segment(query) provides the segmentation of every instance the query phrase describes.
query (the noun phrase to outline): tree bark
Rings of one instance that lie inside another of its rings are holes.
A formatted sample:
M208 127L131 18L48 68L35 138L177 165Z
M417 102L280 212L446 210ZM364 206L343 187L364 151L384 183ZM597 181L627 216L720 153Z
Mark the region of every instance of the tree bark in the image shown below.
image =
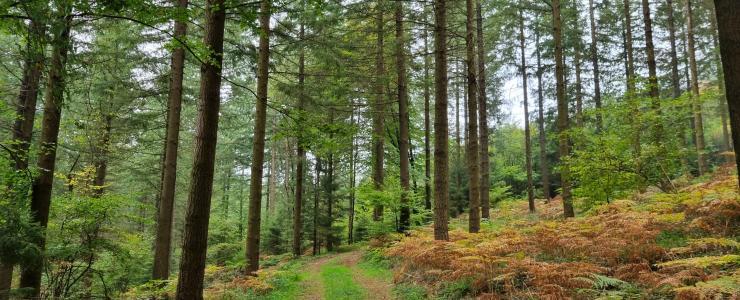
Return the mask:
M259 268L259 255L261 212L261 205L262 183L264 156L266 115L268 81L269 53L269 44L271 4L270 0L260 0L260 7L259 21L260 27L257 84L257 97L255 123L253 151L252 157L250 187L250 196L248 218L247 241L246 249L247 263L246 270L248 274L254 274Z
M334 156L332 152L328 153L327 186L327 220L325 229L326 231L326 247L327 253L334 251L334 240L332 227L333 225L333 213L334 191ZM330 124L334 124L334 113L332 110L331 115ZM333 138L333 134L330 134L330 139Z
M409 123L407 78L406 70L405 43L403 20L403 2L397 1L395 5L395 27L396 41L395 50L397 74L397 92L399 115L399 147L400 183L401 187L400 210L400 220L398 230L400 232L404 232L410 228L410 218L409 195L410 190L409 177Z
M691 0L686 0L686 6L688 55L691 77L692 102L694 121L694 130L698 169L700 176L708 171L705 155L705 144L703 128L703 120L701 102L699 97L698 72L695 50L694 31L693 33L694 19Z
M378 0L376 8L377 12L376 29L377 38L376 69L376 76L375 89L376 97L374 106L372 148L373 146L373 174L372 176L375 190L380 191L383 189L384 175L384 137L385 133L384 122L384 117L385 103L384 105L385 81L384 50L384 17L383 15L384 5L384 0ZM373 212L373 221L381 221L384 209L382 205L375 205Z
M430 77L429 73L430 63L428 40L428 29L424 28L423 32L424 52L424 88L423 92L424 102L424 129L425 177L425 209L430 210L432 209L431 194L431 153L430 138L432 129L430 121ZM425 10L425 21L427 17L427 14Z
M727 102L729 106L730 124L731 123L733 147L736 152L740 147L740 2L733 0L714 0L718 29L719 42L723 68ZM735 157L738 170L740 172L740 156L736 153Z
M4 262L0 262L0 300L9 300L9 294L11 289L14 264Z
M100 145L96 147L96 151L95 166L96 171L93 183L93 196L98 198L103 195L105 187L105 181L107 173L108 159L108 155L110 151L110 137L112 129L112 115L107 113L104 117L104 121L101 140L99 141Z
M718 114L720 115L722 131L722 146L721 150L726 151L732 151L730 133L728 127L728 109L726 95L726 91L724 79L724 74L722 66L722 61L720 55L720 49L717 33L717 19L715 14L711 12L715 10L713 3L709 1L711 5L710 9L710 24L712 40L714 50L713 52L716 65L717 74L717 78L720 94L718 98Z
M671 85L672 95L674 99L679 98L682 93L680 85L680 78L676 39L676 29L674 13L674 4L673 0L666 0L666 4L667 24L669 33L670 53L669 51L671 70ZM687 144L685 136L685 128L682 122L679 126L679 141L681 149L685 149ZM685 174L689 174L689 165L688 160L685 155L681 155L680 161L683 170Z
M449 185L448 146L447 87L447 34L446 30L447 22L447 13L446 0L434 0L435 22L435 87L434 152L435 173L434 180L434 232L435 240L448 240L448 213Z
M558 114L557 119L557 123L559 138L559 150L561 165L561 186L564 210L564 218L574 217L575 215L572 203L570 188L570 173L568 165L563 161L570 153L569 139L567 135L567 131L569 126L568 113L568 105L565 93L565 85L563 55L562 34L562 26L560 6L560 0L552 0L553 27L553 34L555 45L555 65L556 78L557 110Z
M480 191L481 217L487 219L490 217L490 202L489 198L490 182L490 166L488 148L488 120L486 89L486 81L485 64L486 60L483 31L483 23L481 2L478 0L476 4L477 22L476 27L477 35L478 83L478 98L479 120L479 143L480 151L479 155L480 165Z
M476 13L473 0L466 0L466 52L467 90L467 116L466 155L469 174L469 232L476 233L480 231L480 185L479 154L480 148L478 144L478 119L477 121L478 107L476 69L475 34L476 29L475 20Z
M653 32L649 0L642 0L642 6L645 34L645 38L648 72L649 95L651 99L652 108L657 117L654 121L654 134L655 142L662 147L663 126L662 126L660 97L659 90L655 52L655 49L653 41Z
M525 161L527 177L527 194L529 213L535 213L535 203L533 187L532 170L531 136L529 120L528 101L528 92L526 64L526 49L524 31L524 19L523 10L519 9L519 38L521 55L520 58L520 70L522 78L522 86L524 115L525 137Z
M57 8L60 15L52 27L55 34L52 41L51 61L47 83L40 141L40 151L38 161L39 174L32 186L32 194L30 207L34 222L38 223L43 230L47 227L56 160L57 145L66 81L66 65L68 52L71 46L70 35L72 17L71 13L72 7L59 3ZM31 288L30 298L39 297L43 267L43 260L39 260L24 267L21 276L21 288ZM45 249L45 236L36 242L40 249Z
M536 37L536 48L537 70L537 80L538 86L537 90L538 94L538 132L540 163L540 172L542 183L543 195L547 202L551 199L550 191L550 178L549 165L547 155L547 145L544 120L544 102L542 78L543 70L541 63L540 40L540 36L538 31L535 31Z
M581 68L581 53L580 40L575 47L574 52L574 64L576 81L575 84L576 92L575 90L576 110L575 115L576 121L576 127L582 128L584 123L583 116L583 96L582 91Z
M12 148L18 158L15 162L15 169L20 171L28 168L28 152L33 132L33 125L35 119L40 80L44 68L45 34L45 27L44 23L32 18L28 26L28 31L24 67L20 90L17 100L16 112L17 116L13 128L13 139L15 142Z
M179 143L180 117L182 100L185 52L185 48L177 42L177 47L173 49L171 60L171 74L168 103L165 148L162 170L163 170L156 232L155 249L152 278L161 280L169 278L169 268L171 251L172 229L177 168L177 154ZM187 33L187 21L177 18L175 22L174 37L183 41ZM181 11L187 11L188 0L178 0L176 4Z
M223 0L207 0L206 5L206 19L204 43L210 50L210 58L201 65L201 77L199 107L194 144L193 163L191 174L191 182L186 217L176 299L203 299L202 294L212 191L220 104L221 70L223 58L223 45L226 14Z
M313 230L312 234L313 244L312 255L316 255L320 254L320 242L318 234L319 220L320 186L321 164L321 159L317 156L315 156L315 172L316 180L315 178L314 196L313 219Z
M603 126L603 122L601 110L602 106L601 95L601 89L600 68L598 56L598 47L597 26L595 18L595 11L594 0L589 0L589 8L590 30L591 39L590 52L590 56L593 68L594 84L594 102L596 110L596 129L597 133L601 132Z
M304 146L305 141L302 133L299 133L297 141L296 185L294 206L293 213L293 234L292 247L294 256L300 256L302 253L302 217L304 174L304 165L306 158L306 154ZM299 96L298 94L299 128L303 128L305 108L305 47L304 43L305 35L305 26L301 20L299 35L300 48L299 49L299 63L298 84Z

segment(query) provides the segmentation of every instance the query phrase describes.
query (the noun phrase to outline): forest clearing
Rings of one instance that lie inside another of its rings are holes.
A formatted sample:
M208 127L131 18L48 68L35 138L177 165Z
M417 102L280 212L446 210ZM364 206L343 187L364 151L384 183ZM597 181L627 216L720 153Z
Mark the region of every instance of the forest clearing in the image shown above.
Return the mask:
M19 299L567 299L739 299L740 295L740 0L254 0L0 0L0 243L0 300Z

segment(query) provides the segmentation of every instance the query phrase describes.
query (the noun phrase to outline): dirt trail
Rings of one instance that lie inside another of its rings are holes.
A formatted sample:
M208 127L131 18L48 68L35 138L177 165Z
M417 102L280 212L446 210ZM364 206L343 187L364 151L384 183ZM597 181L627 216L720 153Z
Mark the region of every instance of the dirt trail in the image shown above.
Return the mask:
M357 250L334 255L330 255L319 258L307 264L303 269L307 274L306 278L302 281L303 292L299 299L316 300L326 299L324 295L324 284L320 273L322 266L332 263L337 263L346 266L352 271L353 281L363 288L368 299L379 300L388 300L393 299L391 292L393 287L391 282L378 278L371 277L365 275L358 265L361 260L364 251L360 250Z

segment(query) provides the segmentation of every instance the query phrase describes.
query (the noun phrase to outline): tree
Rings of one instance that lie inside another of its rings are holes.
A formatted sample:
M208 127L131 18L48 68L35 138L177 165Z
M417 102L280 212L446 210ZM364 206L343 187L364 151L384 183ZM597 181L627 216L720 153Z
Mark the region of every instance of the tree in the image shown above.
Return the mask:
M475 53L475 28L474 19L475 13L473 0L466 0L466 60L467 82L468 86L467 91L467 117L466 156L469 174L469 207L470 211L469 218L469 232L476 233L480 230L480 180L478 134L478 106L476 72Z
M306 154L304 146L306 142L300 133L297 142L296 184L295 191L295 197L293 213L293 236L292 247L294 256L301 256L302 234L302 207L304 186L304 177L306 172L304 170L304 163L306 159ZM304 42L305 36L305 28L304 21L301 21L299 32L299 59L298 63L299 67L298 78L298 92L299 126L303 126L305 118L304 114L305 102L305 46Z
M447 11L446 0L435 0L434 4L435 18L435 27L434 31L435 39L435 87L434 152L435 175L434 178L434 232L435 240L448 240L448 209L449 190L448 141L447 92L447 34L446 30L447 22Z
M477 20L476 24L477 36L477 72L478 87L479 131L479 139L480 151L479 155L480 163L480 191L481 217L487 219L490 217L490 201L489 197L490 183L490 167L488 147L489 142L488 135L489 134L486 89L486 72L485 70L486 60L483 31L483 22L481 1L477 1L476 6Z
M248 224L246 248L247 265L246 272L253 275L259 268L259 248L260 240L261 210L262 181L264 157L266 116L269 58L270 54L269 47L271 4L270 0L260 0L259 22L260 26L259 41L257 75L257 95L253 151L252 157L250 187L250 194L248 218Z
M428 29L425 27L422 32L423 36L424 50L424 77L423 81L424 113L424 140L425 182L424 180L425 188L425 209L431 210L432 206L431 197L431 151L430 138L432 129L430 119L430 77L429 73L430 63L428 40ZM428 14L425 9L425 20Z
M32 186L31 209L33 220L45 229L48 222L56 160L57 146L65 86L67 56L71 46L70 35L72 19L72 6L64 0L56 2L57 16L52 25L53 36L51 41L52 49L44 105L44 113L42 121L42 130L39 142L41 149L37 163L40 171ZM24 266L21 277L21 287L32 289L31 297L38 297L40 290L43 267L43 262L39 261L31 265ZM37 242L39 248L44 249L45 245L45 236Z
M372 167L373 173L372 177L376 190L381 191L383 187L384 173L384 138L385 134L384 115L385 105L384 101L385 87L384 42L384 0L378 0L376 5L377 15L376 26L377 42L376 57L375 90L376 96L374 105L372 146L373 151L373 163ZM382 218L383 212L383 205L376 205L374 208L373 220L378 221Z
M409 188L409 124L408 101L408 94L406 82L405 46L403 20L403 3L397 0L395 10L396 46L397 92L399 115L399 141L398 141L400 160L400 179L401 189L400 210L401 208L398 232L403 232L409 229L410 225Z
M649 93L652 103L652 108L659 117L660 115L660 100L656 61L653 39L652 18L651 19L650 5L648 0L642 0L642 7L644 24L646 49L648 72L648 85ZM662 142L663 129L662 127L660 117L654 121L654 135L655 141L659 146Z
M199 104L200 108L196 128L190 191L189 193L179 275L176 295L176 299L202 299L203 279L205 266L208 231L213 183L214 169L220 104L221 70L223 59L223 50L226 13L223 0L207 0L206 5L204 44L209 48L209 57L201 64L201 78Z
M597 30L595 16L595 11L594 0L589 0L589 10L590 32L591 39L590 50L590 57L592 62L593 70L594 92L594 102L596 110L596 127L597 133L601 131L603 124L601 111L602 107L601 92L601 75L598 54L598 47Z
M535 212L535 206L532 175L531 150L531 137L529 121L528 100L527 75L526 64L526 49L524 31L524 17L523 10L520 8L519 15L519 35L521 58L520 63L520 70L522 78L522 89L523 97L524 115L525 137L525 160L527 176L527 193L528 205L530 213Z
M536 47L537 73L537 81L538 85L537 89L538 93L538 133L540 164L540 173L544 198L548 201L550 200L550 177L549 164L547 156L547 146L544 115L544 102L542 76L544 71L541 62L540 39L539 31L535 30L536 38Z
M559 146L561 187L561 197L563 198L564 216L567 218L575 216L571 197L570 186L570 176L566 159L569 155L570 149L569 141L567 133L569 127L568 112L568 105L565 93L565 83L563 53L562 36L562 28L560 0L553 0L551 4L552 5L553 27L553 35L555 46L555 66L556 84L557 106L557 122Z
M701 103L699 96L698 69L696 60L694 30L694 19L691 0L685 0L686 7L687 31L688 53L689 65L691 77L692 106L694 121L694 127L695 143L697 154L697 161L699 174L702 175L708 171L705 155L705 149L704 130Z
M733 148L736 152L735 158L738 171L740 171L740 156L736 154L740 146L740 83L740 46L740 32L737 25L740 24L740 3L732 0L715 0L715 9L718 26L720 51L724 73L724 77L727 101L729 108L731 129L732 133Z
M169 273L173 214L177 167L177 155L179 142L180 120L182 101L185 54L185 48L181 44L185 39L187 32L187 20L182 20L182 15L178 14L174 27L174 35L177 40L177 46L173 49L171 57L171 73L168 102L166 135L162 168L162 181L161 186L159 212L157 220L157 225L153 271L152 279L168 279ZM187 12L188 0L179 0L175 3L182 14Z

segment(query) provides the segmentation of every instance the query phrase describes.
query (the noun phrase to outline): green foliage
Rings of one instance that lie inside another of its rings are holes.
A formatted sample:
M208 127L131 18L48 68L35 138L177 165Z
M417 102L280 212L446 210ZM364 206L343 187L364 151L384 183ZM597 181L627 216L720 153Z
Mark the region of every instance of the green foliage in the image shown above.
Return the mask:
M686 245L688 240L686 233L680 230L665 230L660 232L656 239L657 244L666 249L678 247L682 247Z
M702 268L724 268L730 269L740 267L740 255L728 254L729 255L715 256L705 256L680 259L663 262L658 264L659 267L671 267L684 266Z
M472 281L468 278L464 278L459 280L448 282L443 282L441 287L437 292L436 299L446 299L453 300L460 299L467 295L471 292L471 287Z
M40 249L35 244L42 236L42 232L37 224L32 221L29 206L29 196L32 174L22 171L15 172L11 166L11 162L6 155L0 155L0 201L0 261L14 264L19 263L31 263L37 261L41 253Z
M393 291L398 299L411 300L422 300L427 299L427 290L422 286L417 285L410 283L401 283L394 286Z

